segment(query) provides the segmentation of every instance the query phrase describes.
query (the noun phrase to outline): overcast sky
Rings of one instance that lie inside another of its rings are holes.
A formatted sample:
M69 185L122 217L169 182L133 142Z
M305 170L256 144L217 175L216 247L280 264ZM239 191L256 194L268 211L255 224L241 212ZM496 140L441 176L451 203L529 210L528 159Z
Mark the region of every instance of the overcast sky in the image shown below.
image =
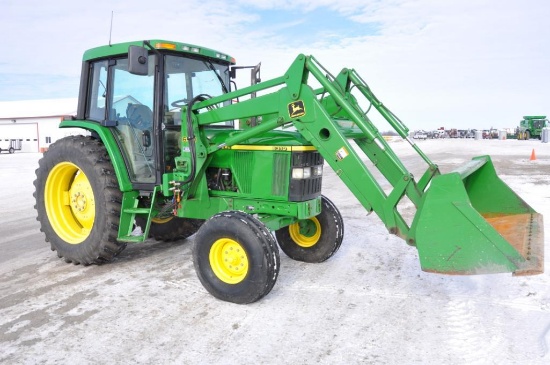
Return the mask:
M369 84L378 97L412 129L445 127L465 128L514 127L524 114L550 114L550 0L338 0L281 0L277 1L255 0L158 0L154 1L2 0L0 7L1 56L0 61L0 101L77 97L82 54L86 49L109 43L110 18L113 11L112 43L157 38L196 44L222 51L235 57L239 65L252 65L262 61L262 80L281 76L299 53L312 54L335 75L344 67L354 68Z

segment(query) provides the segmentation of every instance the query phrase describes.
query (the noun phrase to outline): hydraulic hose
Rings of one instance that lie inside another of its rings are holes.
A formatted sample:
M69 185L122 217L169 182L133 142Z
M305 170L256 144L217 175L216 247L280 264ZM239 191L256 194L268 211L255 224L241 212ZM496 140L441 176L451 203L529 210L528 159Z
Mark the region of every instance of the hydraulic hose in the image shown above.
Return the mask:
M189 145L191 156L191 171L189 176L182 182L181 181L182 186L189 183L193 181L196 173L196 151L195 140L196 136L194 134L192 116L192 110L194 103L206 100L212 97L206 94L199 94L192 99L189 103L187 107L186 119L187 121L187 137Z

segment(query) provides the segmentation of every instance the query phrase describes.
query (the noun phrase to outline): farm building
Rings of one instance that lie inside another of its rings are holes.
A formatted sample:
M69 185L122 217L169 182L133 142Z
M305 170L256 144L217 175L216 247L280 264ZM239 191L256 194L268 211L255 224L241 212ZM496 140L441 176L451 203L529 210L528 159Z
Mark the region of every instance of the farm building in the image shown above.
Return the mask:
M59 124L64 117L76 115L78 98L73 98L63 99L33 100L0 102L0 149L5 152L10 145L17 146L17 150L24 152L43 152L53 143L59 139L69 135L88 134L86 130L78 128L59 128ZM125 111L128 105L138 103L132 96L115 96L113 106Z
M41 152L47 149L50 144L63 137L69 135L82 133L81 129L62 129L58 128L59 123L63 116L75 115L77 106L77 98L70 98L68 99L30 100L0 102L0 145L14 145L22 152ZM6 148L1 147L3 151Z

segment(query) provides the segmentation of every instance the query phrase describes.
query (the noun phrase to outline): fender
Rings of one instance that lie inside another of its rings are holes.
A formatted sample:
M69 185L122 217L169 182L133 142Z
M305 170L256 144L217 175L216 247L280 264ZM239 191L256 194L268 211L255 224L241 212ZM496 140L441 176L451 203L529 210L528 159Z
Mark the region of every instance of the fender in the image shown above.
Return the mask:
M63 128L79 128L87 130L91 132L95 132L103 143L107 150L115 171L116 176L119 184L119 189L123 192L125 192L133 190L127 171L127 167L120 151L118 145L109 128L100 125L96 122L85 120L63 120L58 127Z

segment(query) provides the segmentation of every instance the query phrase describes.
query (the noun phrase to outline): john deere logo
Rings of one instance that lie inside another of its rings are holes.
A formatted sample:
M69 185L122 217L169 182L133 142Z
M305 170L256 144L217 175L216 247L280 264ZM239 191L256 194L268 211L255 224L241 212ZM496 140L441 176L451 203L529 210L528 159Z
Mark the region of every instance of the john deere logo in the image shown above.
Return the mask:
M305 115L306 113L304 104L302 100L298 100L289 104L288 105L289 114L290 118L297 118Z

